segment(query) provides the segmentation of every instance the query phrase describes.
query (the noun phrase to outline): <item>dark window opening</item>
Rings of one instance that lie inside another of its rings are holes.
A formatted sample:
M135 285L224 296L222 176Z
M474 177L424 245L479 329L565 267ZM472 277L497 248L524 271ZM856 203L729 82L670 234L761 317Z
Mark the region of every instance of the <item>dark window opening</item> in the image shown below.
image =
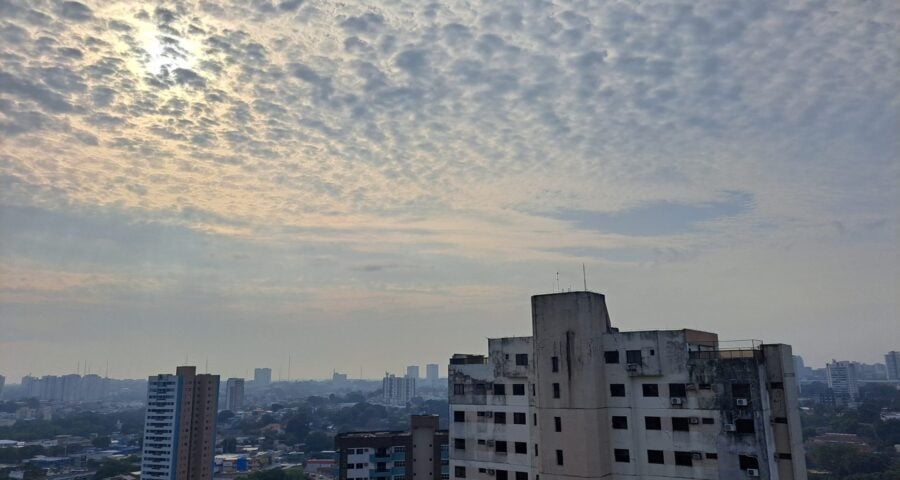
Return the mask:
M561 432L561 417L554 417L555 431L557 432Z
M454 411L454 421L457 422L465 422L465 412L463 411Z
M789 453L778 453L777 456L778 459L783 460L788 460L792 459L792 455Z
M533 425L537 426L537 414L535 413L533 413Z
M740 434L750 434L755 433L755 428L753 419L740 419L735 421L736 432Z
M528 476L527 472L516 472L515 475L515 480L528 480Z
M784 389L784 385L783 382L772 382L770 385L772 389Z
M551 357L552 368L552 372L559 372L559 358L556 356L552 356L554 357Z
M625 384L610 384L610 395L613 397L625 397Z
M646 416L645 419L645 430L661 430L661 418L653 416Z
M612 416L612 429L627 429L627 417L623 416Z
M508 472L505 470L496 470L495 473L495 478L498 480L508 480Z
M560 398L560 384L558 383L553 383L552 387L553 389L553 398L557 398L556 399Z
M454 439L454 448L460 450L465 450L466 446L466 440L463 438L458 438Z
M506 412L494 412L493 416L495 425L496 424L506 424Z
M787 418L785 417L775 417L774 420L775 423L787 424L788 422Z
M556 450L556 463L561 466L564 465L564 461L563 452L562 450Z
M712 418L702 418L702 423L705 424L714 424L715 422L716 421Z
M454 474L456 478L466 478L466 468L461 466L456 466L454 470Z
M717 459L717 453L706 453L706 458L709 459Z
M507 451L507 442L505 441L496 441L495 444L495 451L498 453L506 453Z
M643 397L659 397L659 389L657 384L642 384Z
M693 454L690 452L679 452L674 452L675 460L675 464L679 466L693 466Z
M493 395L505 395L505 384L494 384L493 387Z
M512 388L513 392L513 395L518 396L524 396L525 394L525 384L513 384Z
M669 383L669 397L686 397L686 385L682 383Z
M672 417L672 427L673 431L690 431L690 419L686 417Z
M465 385L463 384L454 384L454 395L464 395L465 391Z
M707 383L702 383L698 384L698 389L703 390L710 390L711 388L711 384Z
M528 354L516 354L515 357L515 362L517 366L528 366Z
M619 364L619 351L615 350L613 351L605 351L604 354L605 363L610 364Z
M523 442L515 442L514 445L514 452L517 454L527 454L527 443Z
M629 364L642 364L642 354L641 350L626 350L626 362Z
M655 464L665 464L664 457L664 452L661 450L648 450L647 455L648 463Z
M630 457L629 450L625 449L614 449L614 458L616 462L621 462L626 463L630 462Z
M750 384L744 383L732 383L732 393L733 397L737 398L750 399Z
M513 423L516 424L522 424L522 425L526 424L526 414L522 412L514 412L513 415Z
M744 455L739 455L739 467L741 470L754 469L759 469L759 464L757 458L755 457Z

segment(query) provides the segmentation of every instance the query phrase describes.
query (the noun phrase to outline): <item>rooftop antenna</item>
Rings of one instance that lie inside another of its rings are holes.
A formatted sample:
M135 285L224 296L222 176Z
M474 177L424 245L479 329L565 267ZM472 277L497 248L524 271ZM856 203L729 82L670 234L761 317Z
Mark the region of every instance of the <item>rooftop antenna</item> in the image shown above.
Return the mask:
M290 381L291 381L291 355L289 352L289 357L287 373L287 380Z
M559 273L557 270L556 275L556 290L558 294L560 291Z
M207 374L209 373L208 368L208 355L205 360L205 373Z
M109 379L109 361L107 358L106 365L106 369L105 378Z
M586 280L586 268L584 263L582 264L583 270L584 289L584 291L588 291Z

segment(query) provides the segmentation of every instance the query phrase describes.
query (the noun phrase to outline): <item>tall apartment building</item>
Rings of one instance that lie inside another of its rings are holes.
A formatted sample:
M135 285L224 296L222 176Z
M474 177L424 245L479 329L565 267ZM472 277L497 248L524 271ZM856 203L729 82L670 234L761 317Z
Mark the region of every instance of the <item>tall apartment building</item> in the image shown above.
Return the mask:
M2 395L2 393L5 383L5 377L2 375L0 375L0 395Z
M271 381L271 376L272 372L271 368L256 368L254 371L254 386L258 387L270 385Z
M633 479L730 479L753 478L788 480L807 479L791 350L787 345L750 342L729 347L713 333L690 330L622 332L612 327L603 296L589 291L532 296L533 337L489 340L489 356L455 355L449 365L451 423L450 428L451 478L504 480Z
M226 400L225 409L234 412L242 410L244 405L244 385L245 383L243 378L229 378L226 382L225 394Z
M402 406L407 404L416 394L416 379L409 377L398 377L392 374L386 374L383 380L383 400L386 404Z
M885 355L885 363L887 372L887 376L888 380L900 380L900 352L896 351L891 351Z
M430 382L437 382L439 379L439 364L426 364L426 380Z
M430 415L413 415L410 420L410 430L405 432L391 431L341 433L335 437L335 445L339 455L339 480L385 479L390 480L414 479L449 479L449 459L447 430L438 430L439 424L438 417Z
M176 369L176 374L161 374L149 377L141 469L141 478L145 480L208 480L212 478L214 465L215 425L218 401L219 375L197 374L194 366L181 366Z
M418 379L419 377L420 371L419 366L415 365L410 365L412 366L407 366L406 371L406 377L409 378L413 378Z
M859 395L858 377L857 366L854 362L833 360L832 362L826 365L827 383L834 393L835 403L839 405L852 407L856 405Z

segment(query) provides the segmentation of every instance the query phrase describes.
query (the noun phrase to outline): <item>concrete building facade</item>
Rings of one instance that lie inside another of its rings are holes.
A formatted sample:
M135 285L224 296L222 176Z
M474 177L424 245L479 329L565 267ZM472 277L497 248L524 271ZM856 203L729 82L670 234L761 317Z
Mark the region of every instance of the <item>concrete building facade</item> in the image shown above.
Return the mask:
M714 333L686 330L622 332L612 327L603 295L590 292L573 292L532 297L533 338L489 339L489 356L455 355L449 368L451 422L450 436L452 478L536 480L602 479L733 479L750 477L783 480L806 479L796 382L790 346L748 342L737 345L720 342ZM480 421L477 410L499 408L525 414L526 424L499 427ZM525 383L527 397L508 397L508 384ZM512 447L526 438L529 444ZM498 452L496 444L506 442ZM486 448L488 439L495 449Z
M218 375L196 374L195 367L182 366L176 369L176 374L161 374L149 377L141 469L142 478L148 480L208 480L212 478L214 466L215 424L218 402L219 380Z
M383 402L389 405L404 406L410 402L410 400L416 396L416 379L411 377L398 377L392 374L386 374L383 380Z
M271 368L254 368L254 387L263 387L271 384L272 372Z
M890 351L885 356L885 362L888 380L900 380L900 351Z
M439 379L439 364L426 364L426 380L430 382L437 382Z
M840 361L834 360L826 366L827 382L829 387L833 391L836 405L854 407L858 401L859 395L859 391L857 365L853 362L849 361Z
M419 379L420 377L420 370L419 366L415 365L410 365L412 366L407 366L406 371L406 377L409 378Z
M415 415L410 418L410 431L388 431L341 433L334 438L339 460L339 480L367 480L372 479L405 480L420 479L433 480L450 478L449 469L448 435L446 430L439 430L438 416L428 415Z
M242 410L244 403L244 390L245 382L243 378L229 378L226 382L225 394L226 398L225 409L234 412Z

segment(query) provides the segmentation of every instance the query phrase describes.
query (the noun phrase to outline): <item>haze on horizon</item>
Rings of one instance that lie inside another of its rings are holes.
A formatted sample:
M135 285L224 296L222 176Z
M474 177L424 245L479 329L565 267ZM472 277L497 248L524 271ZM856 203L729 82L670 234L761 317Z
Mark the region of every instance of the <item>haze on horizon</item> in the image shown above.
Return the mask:
M586 265L589 289L606 294L614 325L622 329L693 328L715 331L723 338L788 343L812 365L834 358L874 362L900 347L900 211L898 127L900 104L900 9L895 2L616 1L589 6L563 0L447 2L282 1L106 2L0 0L0 370L13 384L24 374L71 373L79 362L110 367L110 376L140 378L189 362L226 376L245 376L259 366L285 369L292 355L292 377L326 378L334 370L373 378L411 364L445 363L452 352L485 352L485 338L530 334L530 295L562 288L582 288L582 264Z

